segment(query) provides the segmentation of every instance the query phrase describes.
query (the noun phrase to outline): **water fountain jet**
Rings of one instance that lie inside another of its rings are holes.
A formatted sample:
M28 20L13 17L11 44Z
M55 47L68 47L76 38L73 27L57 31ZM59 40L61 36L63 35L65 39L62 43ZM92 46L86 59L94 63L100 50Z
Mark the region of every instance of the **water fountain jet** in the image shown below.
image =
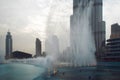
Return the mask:
M95 44L93 35L92 30L91 22L90 19L91 21L91 16L93 4L93 1L92 0L87 2L86 0L82 0L79 4L78 7L71 17L71 53L70 53L72 57L71 62L71 64L79 66L85 66L89 65L96 64L95 53L96 49L95 48Z

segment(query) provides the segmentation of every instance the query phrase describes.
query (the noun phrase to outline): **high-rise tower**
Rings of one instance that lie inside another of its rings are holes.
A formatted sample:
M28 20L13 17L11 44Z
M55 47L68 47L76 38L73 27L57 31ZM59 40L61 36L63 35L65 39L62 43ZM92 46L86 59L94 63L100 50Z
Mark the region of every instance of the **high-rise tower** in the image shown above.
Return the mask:
M6 53L5 58L8 59L9 59L12 52L12 37L10 32L8 30L6 37Z
M37 37L36 40L36 53L35 57L39 57L43 55L40 53L42 53L41 46L41 42Z
M76 16L77 15L78 15L78 12L77 12L79 8L84 10L85 7L89 5L90 1L94 2L92 4L91 14L90 18L91 16L90 24L92 28L92 32L94 36L96 51L97 52L99 53L99 51L103 44L104 46L105 42L105 22L103 20L103 1L101 0L73 0L73 15L71 15L71 25L70 29L71 31L70 35L71 39L71 47L73 42L74 44L73 36L75 36L73 32L75 32L74 29L76 22L74 19ZM80 17L76 17L78 18ZM81 27L80 25L79 27Z
M92 21L91 19L92 23L92 28L94 36L96 48L96 49L99 54L100 47L101 49L102 45L105 45L105 21L103 21L103 1L101 0L94 0L93 8L92 15Z

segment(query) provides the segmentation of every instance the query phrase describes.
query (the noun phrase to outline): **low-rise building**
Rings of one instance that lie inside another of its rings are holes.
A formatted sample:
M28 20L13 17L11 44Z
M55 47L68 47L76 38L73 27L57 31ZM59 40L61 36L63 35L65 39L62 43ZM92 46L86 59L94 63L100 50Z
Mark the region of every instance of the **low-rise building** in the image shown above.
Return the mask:
M16 59L21 59L32 58L32 54L31 54L24 52L19 51L15 51L11 53L11 58Z

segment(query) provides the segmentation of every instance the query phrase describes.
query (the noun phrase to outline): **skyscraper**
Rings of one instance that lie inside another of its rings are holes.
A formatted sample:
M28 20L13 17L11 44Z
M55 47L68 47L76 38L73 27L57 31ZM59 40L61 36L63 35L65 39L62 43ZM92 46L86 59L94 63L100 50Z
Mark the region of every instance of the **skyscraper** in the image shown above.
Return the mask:
M10 32L8 30L6 37L6 53L5 58L8 59L9 59L12 52L12 37Z
M73 24L76 24L76 21L74 21L74 17L77 17L74 15L78 15L77 12L78 8L81 7L82 7L83 11L86 5L87 6L88 5L90 1L93 1L91 12L91 16L89 17L91 17L90 24L92 27L92 32L94 36L95 43L96 51L97 52L99 53L100 47L101 49L102 44L105 44L105 22L103 20L103 11L102 13L103 7L103 1L102 0L73 0L73 15L71 15L71 28L70 26L71 34L70 32L71 36L71 42L72 44L72 40L74 42L72 39L73 36L75 36L73 32L74 28Z
M41 52L42 54L41 46L41 42L37 37L36 40L36 53L35 57L43 56L42 55Z
M110 38L112 39L116 38L120 38L120 25L118 23L114 23L116 24L111 25L111 34Z
M111 32L110 39L107 40L106 48L106 52L105 53L102 57L102 60L110 62L120 62L120 25L117 23L113 24L111 26Z
M105 30L106 32L105 27L105 21L103 21L103 1L101 0L94 0L93 8L92 17L92 28L94 36L96 48L96 49L99 54L99 51L103 44L104 46L105 44Z

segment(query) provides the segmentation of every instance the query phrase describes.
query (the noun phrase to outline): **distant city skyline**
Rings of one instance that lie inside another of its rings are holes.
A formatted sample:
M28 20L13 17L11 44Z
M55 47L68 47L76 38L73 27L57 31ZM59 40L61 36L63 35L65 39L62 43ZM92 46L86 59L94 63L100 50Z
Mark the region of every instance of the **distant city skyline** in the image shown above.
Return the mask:
M70 16L72 13L72 0L9 0L0 0L0 51L1 55L3 53L4 55L5 41L4 43L6 32L7 32L9 28L11 33L12 34L14 43L13 50L19 50L35 54L35 45L34 43L37 36L44 44L44 40L46 39L46 31L49 33L53 33L56 35L58 35L58 38L62 38L60 40L60 45L62 48L60 47L60 50L62 50L67 46L69 45L69 40L67 40L69 35L69 28L70 24L69 20ZM106 28L107 32L106 35L107 39L109 38L110 34L110 28L113 23L120 23L120 13L119 9L120 5L120 0L104 0L103 13L104 22L105 20L106 22ZM53 30L49 29L52 25ZM58 25L58 29L54 28ZM61 44L63 42L67 42L63 44ZM43 47L43 52L44 50L44 45ZM46 30L47 27L49 30ZM25 48L23 47L20 46L25 46ZM62 39L63 38L65 39ZM1 46L2 45L4 46Z

